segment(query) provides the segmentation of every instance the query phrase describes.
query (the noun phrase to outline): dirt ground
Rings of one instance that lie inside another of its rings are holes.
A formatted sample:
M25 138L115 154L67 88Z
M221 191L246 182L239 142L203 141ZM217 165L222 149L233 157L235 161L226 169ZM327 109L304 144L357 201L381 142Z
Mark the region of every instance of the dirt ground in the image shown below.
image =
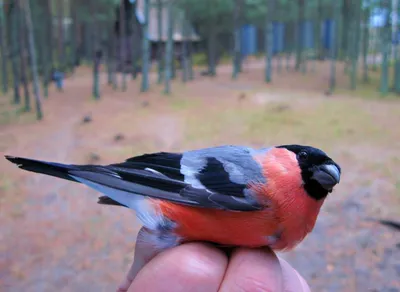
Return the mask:
M219 144L239 144L257 147L290 143L310 144L324 149L343 167L342 181L324 205L314 230L296 249L283 255L308 281L313 291L400 291L400 234L376 223L372 219L383 218L398 219L400 214L400 98L379 98L369 92L368 96L358 96L345 90L347 82L343 74L338 74L339 94L325 96L329 74L328 64L318 65L314 73L303 75L283 69L274 76L274 85L268 85L263 82L263 64L245 64L244 73L235 81L231 80L229 66L219 68L219 77L213 78L196 76L196 80L184 85L178 79L172 84L173 94L168 96L162 94L162 86L156 85L153 76L151 90L139 95L140 77L136 82L129 79L127 92L114 91L105 84L106 76L102 75L101 100L96 102L91 97L91 78L89 69L82 69L66 80L65 91L61 93L51 90L49 99L44 102L45 120L36 123L32 114L9 114L11 108L2 96L0 102L4 104L0 128L0 151L5 154L69 163L105 163L117 162L137 154L156 151L178 151ZM139 227L132 211L122 208L97 205L97 193L83 186L58 179L19 170L0 157L0 291L113 291L126 272L133 256L135 237ZM92 122L83 123L84 116L91 116Z

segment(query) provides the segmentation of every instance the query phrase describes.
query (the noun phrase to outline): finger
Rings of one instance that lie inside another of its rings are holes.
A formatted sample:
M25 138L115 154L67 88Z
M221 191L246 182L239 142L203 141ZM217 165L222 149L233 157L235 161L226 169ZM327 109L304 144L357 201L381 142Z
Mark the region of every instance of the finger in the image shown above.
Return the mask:
M279 257L278 258L281 265L281 266L283 277L283 281L285 290L283 291L288 292L311 292L309 287L305 280L300 275L287 261Z
M151 237L151 233L149 231L142 227L139 232L136 241L134 259L130 268L123 282L118 286L117 292L127 292L132 282L143 267L153 258L161 251L154 246L148 243L149 242L148 237Z
M197 243L188 243L162 252L153 259L140 271L131 285L129 291L142 291L144 292L149 291L154 292L163 291L185 292L189 291L198 292L205 292L218 291L227 267L227 257L219 250L207 244Z
M230 260L220 291L221 292L266 291L271 291L278 292L283 291L282 273L279 261L274 253L268 249L249 249L241 248L234 251Z

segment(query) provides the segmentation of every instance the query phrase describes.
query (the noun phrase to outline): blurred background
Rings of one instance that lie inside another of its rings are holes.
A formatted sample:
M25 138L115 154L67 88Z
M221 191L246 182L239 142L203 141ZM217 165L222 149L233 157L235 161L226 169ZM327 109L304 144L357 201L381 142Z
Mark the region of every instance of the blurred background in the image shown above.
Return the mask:
M2 0L0 6L0 151L5 154L69 163L95 163L104 164L121 161L135 155L157 151L179 151L225 144L235 144L259 147L289 143L307 144L322 148L342 166L342 181L325 203L314 230L295 250L282 254L307 280L313 291L400 291L400 232L376 220L400 220L400 82L399 21L400 3L396 0L125 0ZM98 194L81 185L19 170L0 157L0 291L113 291L127 271L133 256L136 233L139 228L134 212L124 208L96 205Z

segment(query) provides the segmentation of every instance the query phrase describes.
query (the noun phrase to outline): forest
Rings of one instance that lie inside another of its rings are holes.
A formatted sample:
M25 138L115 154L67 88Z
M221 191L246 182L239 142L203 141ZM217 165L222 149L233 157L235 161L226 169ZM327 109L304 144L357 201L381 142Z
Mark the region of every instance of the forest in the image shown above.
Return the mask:
M42 98L48 98L48 85L60 75L62 79L73 74L76 68L91 66L93 71L93 98L100 98L99 74L103 64L106 68L108 84L115 90L126 90L128 75L140 83L141 93L150 88L149 77L153 70L158 72L157 83L162 83L166 94L171 92L171 82L180 70L183 82L188 82L194 78L193 67L206 66L203 75L214 76L221 59L232 62L232 78L236 79L242 71L242 64L249 54L265 60L264 82L273 82L273 73L285 67L306 74L315 70L316 63L329 62L330 74L326 89L328 95L335 91L338 73L337 64L342 64L349 81L348 88L355 90L358 85L369 82L370 71L380 72L378 91L384 96L391 92L400 93L400 61L398 51L398 41L397 0L367 1L300 0L296 1L280 0L225 0L211 1L180 0L170 1L131 0L119 1L115 0L85 1L71 0L59 1L43 0L37 1L9 0L2 3L0 14L1 84L3 95L12 92L14 104L23 104L25 112L35 108L39 120L42 116ZM245 53L247 32L242 28L246 25L251 26L258 36L256 47ZM174 31L179 31L179 40L174 39ZM277 68L273 68L272 62L277 59ZM149 28L152 33L151 37L143 37L149 34Z

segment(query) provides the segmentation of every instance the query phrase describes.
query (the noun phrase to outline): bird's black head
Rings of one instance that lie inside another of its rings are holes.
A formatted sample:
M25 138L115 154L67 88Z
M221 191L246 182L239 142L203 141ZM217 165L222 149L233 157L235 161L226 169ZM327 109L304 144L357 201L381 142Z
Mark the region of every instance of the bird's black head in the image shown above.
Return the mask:
M276 148L284 148L295 153L301 170L302 179L304 183L304 188L309 196L317 200L325 198L328 194L332 192L334 186L340 182L341 170L340 166L336 163L325 153L321 150L310 146L296 145L281 145Z

